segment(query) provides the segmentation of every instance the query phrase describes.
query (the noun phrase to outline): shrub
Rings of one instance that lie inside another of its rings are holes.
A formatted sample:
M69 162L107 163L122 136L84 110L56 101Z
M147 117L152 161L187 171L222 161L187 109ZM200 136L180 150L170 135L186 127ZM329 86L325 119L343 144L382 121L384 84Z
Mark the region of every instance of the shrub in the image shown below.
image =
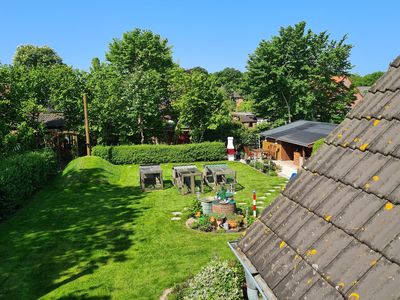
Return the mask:
M227 261L214 260L206 266L195 276L184 283L176 286L174 290L173 298L178 299L223 299L230 300L243 299L243 293L241 287L244 282L244 276L243 271L239 264L236 262L231 263Z
M211 161L222 160L226 158L226 149L224 143L220 142L205 142L205 143L178 145L153 145L109 146L95 146L93 149L93 155L101 157L109 161L114 164L143 164L175 162Z
M249 165L254 168L263 172L263 173L267 173L272 176L276 176L278 171L279 172L281 171L281 167L272 161L267 161L266 163L262 161L253 160L249 162Z
M24 204L35 191L46 183L50 175L55 173L57 168L55 153L50 150L43 150L45 151L29 152L8 157L0 161L0 218L4 218L12 213Z
M195 215L199 212L202 212L202 208L201 203L199 200L195 199L194 198L191 204L190 211L192 217L197 216Z
M201 231L207 232L211 232L213 228L212 225L211 221L209 216L203 215L201 216L200 216L197 222L193 223L192 228L193 229L197 229Z

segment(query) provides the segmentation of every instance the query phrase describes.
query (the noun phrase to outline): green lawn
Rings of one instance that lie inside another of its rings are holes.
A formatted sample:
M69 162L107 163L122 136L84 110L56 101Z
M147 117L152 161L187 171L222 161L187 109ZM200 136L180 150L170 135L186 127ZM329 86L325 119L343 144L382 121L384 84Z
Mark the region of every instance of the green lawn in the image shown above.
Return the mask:
M181 211L191 203L193 196L181 196L171 184L171 164L162 165L167 188L161 191L141 192L138 183L138 165L115 166L97 157L88 157L75 160L45 188L36 194L32 201L11 218L0 223L0 299L158 299L164 289L172 286L198 271L202 265L217 256L223 258L234 258L225 242L235 239L238 235L226 234L206 234L187 229L183 221L171 221L172 211ZM238 171L237 179L243 188L237 192L236 202L246 202L250 206L253 188L260 195L275 186L284 183L284 179L277 177L268 177L240 163L230 163L231 167ZM278 193L278 189L264 200L267 205Z

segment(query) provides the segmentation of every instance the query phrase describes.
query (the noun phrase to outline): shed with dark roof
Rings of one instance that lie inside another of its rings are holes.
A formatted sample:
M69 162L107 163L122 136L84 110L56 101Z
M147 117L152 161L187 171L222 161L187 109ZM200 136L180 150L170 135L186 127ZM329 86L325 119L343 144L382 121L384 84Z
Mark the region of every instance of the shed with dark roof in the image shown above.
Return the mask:
M266 299L349 299L353 300L376 299L400 299L400 55L390 66L388 71L369 91L365 99L349 113L344 121L326 138L324 146L305 165L294 181L290 183L278 198L262 212L261 216L238 242L229 244L245 268L251 296L257 288Z
M292 123L269 130L260 133L260 137L264 139L263 144L263 150L267 152L272 159L279 160L293 160L296 165L301 165L300 156L303 161L311 155L313 144L318 140L327 136L330 132L336 128L336 124L303 120L299 120Z
M248 127L252 127L257 124L257 118L254 113L250 112L233 112L232 115L233 119L240 122L244 125Z

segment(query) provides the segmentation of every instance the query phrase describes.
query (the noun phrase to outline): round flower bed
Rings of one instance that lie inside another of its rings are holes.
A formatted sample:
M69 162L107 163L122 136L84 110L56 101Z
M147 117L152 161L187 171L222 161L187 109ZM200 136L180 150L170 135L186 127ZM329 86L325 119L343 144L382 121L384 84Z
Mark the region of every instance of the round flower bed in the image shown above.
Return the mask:
M239 232L245 230L254 220L252 216L245 217L240 209L236 209L236 205L234 201L219 202L217 201L213 202L212 207L212 213L207 209L203 211L204 206L203 206L201 201L194 199L190 217L186 223L189 228L205 232L213 232L230 233Z

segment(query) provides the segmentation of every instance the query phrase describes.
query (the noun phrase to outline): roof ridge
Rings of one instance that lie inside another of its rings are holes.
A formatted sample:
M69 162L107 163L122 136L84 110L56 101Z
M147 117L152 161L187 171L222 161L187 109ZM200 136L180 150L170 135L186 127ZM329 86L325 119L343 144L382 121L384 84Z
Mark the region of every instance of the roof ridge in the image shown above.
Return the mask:
M398 56L396 56L398 57L394 59L390 64L390 66L395 67L395 68L400 67L400 55Z

